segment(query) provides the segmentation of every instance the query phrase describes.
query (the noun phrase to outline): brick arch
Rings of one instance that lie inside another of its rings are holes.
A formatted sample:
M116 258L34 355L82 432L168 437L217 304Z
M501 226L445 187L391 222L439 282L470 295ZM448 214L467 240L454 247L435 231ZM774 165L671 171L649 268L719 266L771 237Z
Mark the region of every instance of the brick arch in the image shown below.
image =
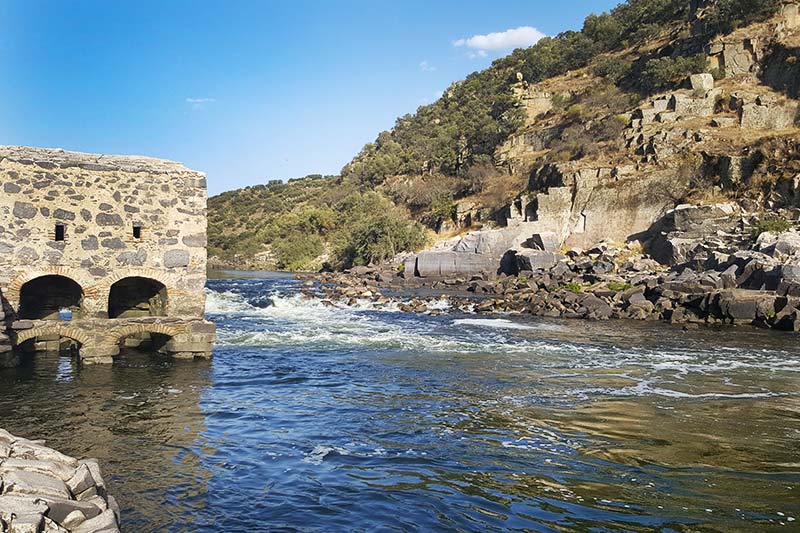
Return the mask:
M26 341L40 336L57 335L69 338L78 342L84 347L91 345L92 341L90 335L84 331L76 327L65 324L53 323L39 326L26 330L21 331L16 334L16 343L20 344Z
M7 299L16 312L18 309L21 291L22 287L28 282L41 277L54 275L64 277L73 281L81 287L84 298L95 298L97 294L94 284L94 279L84 270L60 266L55 266L48 268L39 268L32 270L26 270L17 275L8 285L5 294Z
M111 344L119 344L124 338L133 334L142 333L152 333L165 335L170 337L174 337L182 333L186 330L185 326L176 324L163 324L154 323L150 324L132 324L112 329L106 336Z
M128 267L126 268L115 269L114 273L100 280L92 287L96 294L102 296L107 299L113 284L125 278L136 277L151 279L160 282L166 287L169 306L169 301L173 296L184 293L177 288L179 278L173 274L166 273L162 270L147 268Z

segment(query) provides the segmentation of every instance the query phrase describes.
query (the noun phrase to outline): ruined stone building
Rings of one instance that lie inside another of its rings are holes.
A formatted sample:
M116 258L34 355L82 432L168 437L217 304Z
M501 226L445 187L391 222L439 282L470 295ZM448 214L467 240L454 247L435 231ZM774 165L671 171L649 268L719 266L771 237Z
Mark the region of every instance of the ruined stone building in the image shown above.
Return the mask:
M23 351L77 349L80 359L88 363L110 363L122 346L151 348L179 357L210 356L215 332L214 325L204 320L206 268L206 185L204 175L175 162L135 156L106 156L47 149L20 147L0 147L0 357L0 364L15 364Z

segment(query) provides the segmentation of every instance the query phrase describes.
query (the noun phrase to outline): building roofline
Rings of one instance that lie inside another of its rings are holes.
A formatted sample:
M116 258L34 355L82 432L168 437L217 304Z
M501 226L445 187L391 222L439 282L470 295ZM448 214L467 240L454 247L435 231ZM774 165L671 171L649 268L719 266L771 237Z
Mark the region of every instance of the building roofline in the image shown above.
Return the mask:
M188 168L180 162L135 155L106 155L69 151L59 148L41 148L21 146L0 146L0 162L7 160L22 164L34 164L46 169L76 167L92 171L119 171L136 173L141 172L162 174L177 173L189 173L204 176L206 174Z

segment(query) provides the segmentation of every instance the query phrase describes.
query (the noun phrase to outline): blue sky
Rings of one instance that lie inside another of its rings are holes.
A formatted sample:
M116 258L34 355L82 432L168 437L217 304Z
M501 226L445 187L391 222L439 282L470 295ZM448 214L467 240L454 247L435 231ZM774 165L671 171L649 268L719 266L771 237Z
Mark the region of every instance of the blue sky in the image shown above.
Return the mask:
M451 0L405 1L358 0L242 1L79 1L0 0L0 143L52 147L100 153L137 154L177 160L208 174L209 193L314 173L335 173L380 131L392 127L395 118L433 100L452 82L489 65L493 59L508 53L512 44L536 38L532 28L548 35L580 27L587 13L609 10L617 1Z

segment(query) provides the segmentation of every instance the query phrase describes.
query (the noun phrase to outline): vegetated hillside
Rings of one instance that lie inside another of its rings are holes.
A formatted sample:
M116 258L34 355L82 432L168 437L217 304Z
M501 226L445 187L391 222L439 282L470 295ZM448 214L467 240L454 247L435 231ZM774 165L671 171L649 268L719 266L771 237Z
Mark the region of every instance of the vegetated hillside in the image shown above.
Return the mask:
M210 256L228 264L261 266L291 270L316 269L326 262L337 268L386 260L399 252L419 248L432 238L430 230L453 231L458 209L484 214L469 218L469 225L488 220L527 187L532 169L548 161L567 161L619 153L630 114L648 95L680 86L689 75L709 70L704 46L716 35L770 18L780 8L782 0L628 0L607 13L587 17L580 31L568 31L496 60L490 67L450 86L439 100L397 120L393 129L382 133L343 168L341 176L311 176L286 183L277 182L224 193L209 200ZM507 144L535 125L539 141L523 143L522 152ZM547 102L542 110L531 95L543 94Z

